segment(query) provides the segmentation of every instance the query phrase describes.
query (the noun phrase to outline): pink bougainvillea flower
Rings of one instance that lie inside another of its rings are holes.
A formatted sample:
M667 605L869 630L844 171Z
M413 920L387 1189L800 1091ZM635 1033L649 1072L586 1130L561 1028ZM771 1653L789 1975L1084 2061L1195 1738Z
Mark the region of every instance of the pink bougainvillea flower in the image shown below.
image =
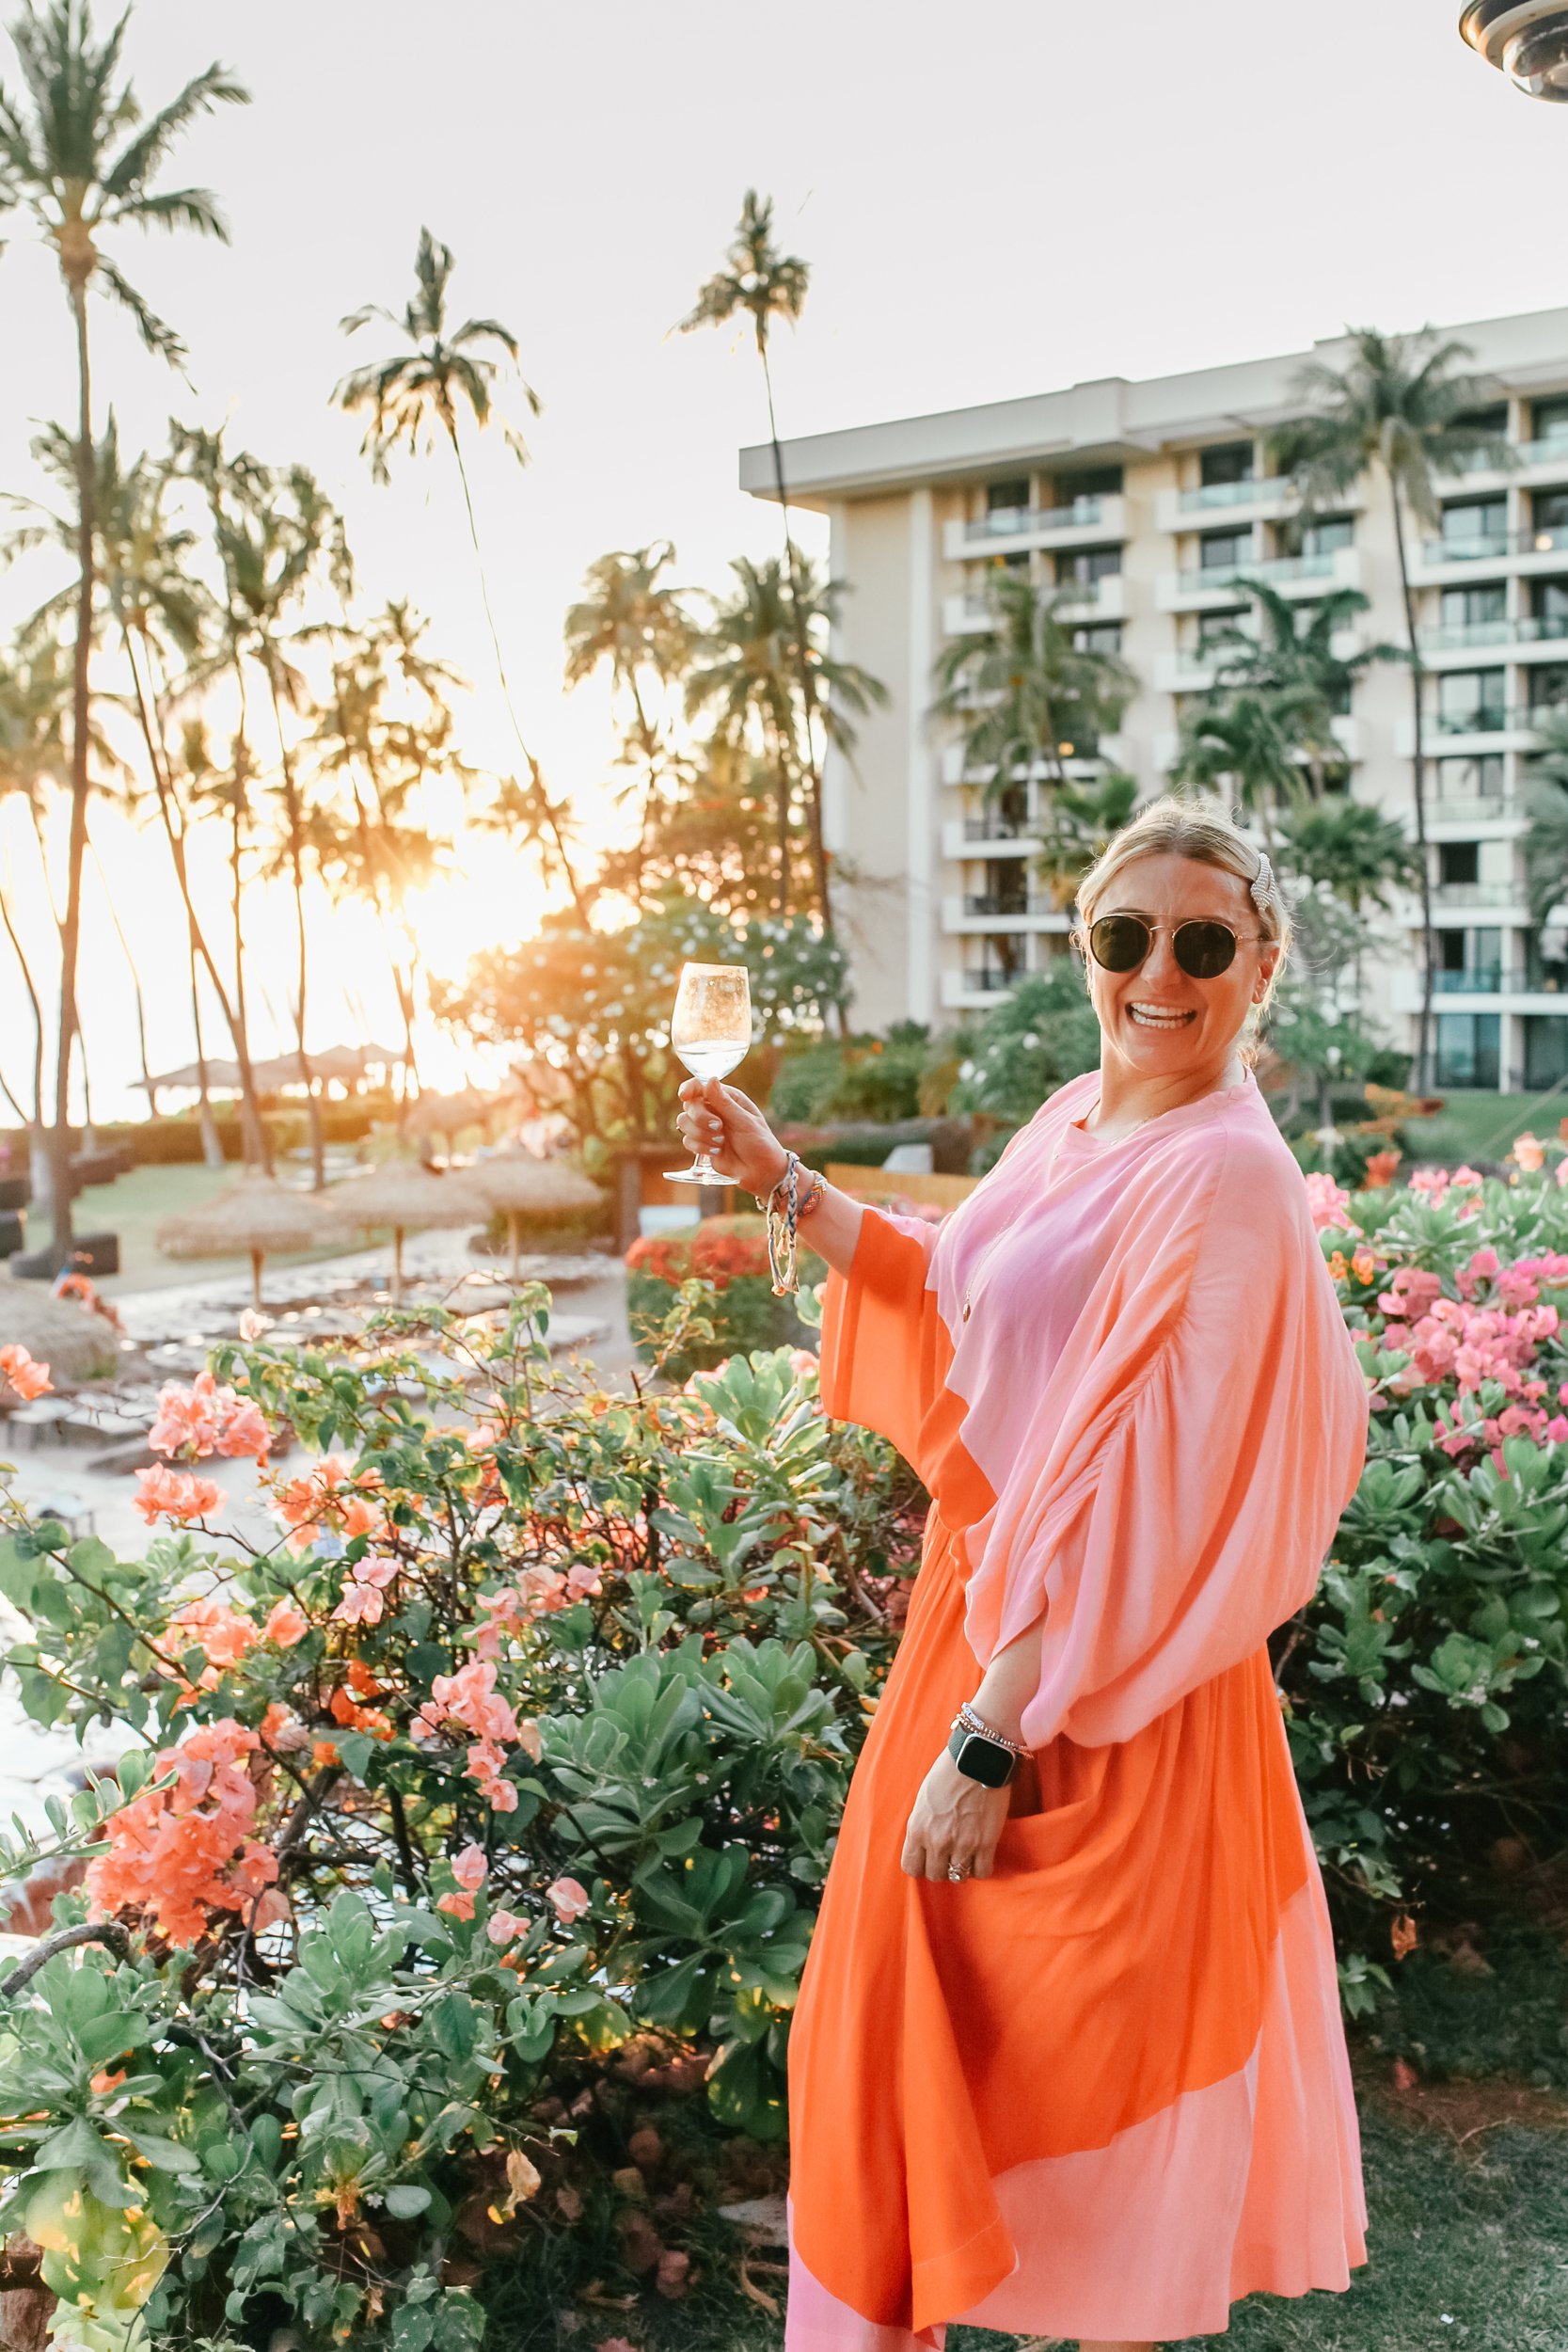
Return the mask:
M283 1649L296 1645L309 1629L309 1620L292 1598L285 1597L276 1602L263 1625L263 1637Z
M539 1761L543 1752L543 1740L536 1719L521 1718L517 1722L516 1733L517 1742L532 1761Z
M494 1913L487 1921L485 1932L489 1940L498 1946L511 1941L526 1930L528 1923L525 1918L503 1909Z
M602 1581L599 1568L595 1564L579 1562L574 1565L567 1574L566 1589L569 1598L573 1600L598 1595L602 1592Z
M150 1448L168 1456L199 1459L215 1453L232 1458L249 1457L264 1464L272 1439L255 1402L240 1398L233 1388L218 1384L211 1372L202 1371L188 1388L170 1382L161 1391L156 1417L148 1437Z
M384 1613L386 1589L398 1575L400 1564L395 1560L369 1559L359 1562L331 1614L334 1621L372 1626L380 1622Z
M1364 1246L1353 1252L1350 1264L1357 1281L1366 1285L1371 1281L1376 1271L1377 1262L1371 1249Z
M474 1892L483 1883L488 1872L488 1863L482 1848L476 1843L470 1841L452 1857L450 1867L460 1886L469 1892Z
M590 1907L591 1899L586 1889L574 1878L561 1875L547 1887L546 1894L562 1924L569 1924L586 1913Z
M257 1405L247 1399L239 1403L230 1417L218 1439L216 1450L219 1454L230 1458L250 1458L264 1466L268 1458L271 1442L271 1435Z
M1306 1182L1310 1214L1315 1227L1321 1232L1330 1227L1352 1227L1352 1220L1348 1213L1349 1193L1338 1184L1327 1171L1307 1172Z
M185 1603L169 1620L169 1634L180 1650L198 1643L210 1662L199 1678L202 1688L214 1688L223 1670L235 1663L261 1638L253 1621L211 1597Z
M1544 1164L1546 1147L1534 1135L1527 1132L1516 1137L1509 1157L1513 1158L1523 1172L1530 1173L1539 1171Z
M25 1403L51 1391L50 1365L34 1359L27 1348L18 1342L0 1346L0 1385L8 1386L15 1396Z
M175 1775L172 1786L145 1793L116 1812L104 1826L110 1849L88 1863L87 1888L101 1915L130 1910L144 1913L173 1944L190 1945L208 1930L214 1912L243 1912L277 1880L278 1862L270 1848L249 1836L259 1797L250 1764L260 1746L258 1735L228 1717L200 1726L157 1756L158 1773Z
M460 1891L451 1891L438 1897L436 1906L437 1911L466 1921L471 1921L475 1915L475 1902L473 1895Z
M505 1752L493 1741L482 1740L469 1745L465 1767L466 1774L478 1782L481 1793L496 1811L509 1812L516 1809L517 1794L515 1788L504 1778Z
M139 1471L134 1504L150 1527L163 1516L181 1522L207 1516L221 1507L225 1500L223 1491L215 1483L163 1466L155 1466Z
M814 1376L819 1373L819 1358L807 1349L797 1347L790 1350L789 1359L792 1370L799 1379Z

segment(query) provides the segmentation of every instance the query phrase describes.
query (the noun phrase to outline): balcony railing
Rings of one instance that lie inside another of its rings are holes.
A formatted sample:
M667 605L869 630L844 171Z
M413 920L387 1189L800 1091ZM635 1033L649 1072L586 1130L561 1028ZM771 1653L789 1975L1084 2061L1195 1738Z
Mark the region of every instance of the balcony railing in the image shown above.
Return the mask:
M1240 576L1253 577L1281 586L1303 580L1332 578L1336 569L1336 551L1271 558L1244 558L1232 564L1217 564L1181 573L1179 578L1181 593L1190 594L1209 588L1222 589L1230 586Z
M1481 649L1508 644L1568 641L1568 611L1560 614L1522 616L1447 626L1421 631L1421 646L1424 654Z
M1565 976L1522 967L1487 966L1466 971L1437 971L1433 976L1433 993L1493 994L1506 993L1558 994L1565 993Z
M1434 796L1427 805L1431 821L1471 824L1518 817L1523 811L1517 795L1500 792L1489 794Z
M1513 532L1501 528L1469 534L1428 540L1423 544L1422 562L1428 567L1479 561L1501 561L1512 553L1524 556L1560 552L1568 548L1568 524L1544 525Z
M1101 601L1103 578L1120 579L1117 573L1088 580L1066 580L1056 583L1040 582L1042 591L1054 596L1063 606L1091 606ZM968 591L961 599L963 615L969 620L983 621L996 618L995 609L985 591Z
M1029 508L997 508L966 522L965 539L985 540L1069 528L1099 526L1103 517L1104 502L1099 495L1085 495L1071 501L1069 505L1047 510Z
M1549 701L1533 705L1508 707L1481 705L1469 710L1439 710L1432 715L1433 731L1439 736L1465 736L1509 732L1532 732L1552 713L1568 712L1568 702Z
M1046 914L1053 910L1054 903L1048 896L1032 894L1022 898L1011 898L995 894L964 897L962 903L964 915L974 917L1022 917Z
M1522 465L1528 466L1561 463L1568 469L1568 432L1557 431L1541 439L1531 440L1519 444L1517 453Z
M1024 819L1011 820L1001 818L971 817L964 819L963 837L968 840L1024 840L1036 837L1038 829Z
M1508 882L1477 881L1439 882L1433 891L1434 902L1443 907L1499 907L1515 903L1523 898L1523 885Z
M1291 479L1285 476L1248 477L1240 482L1202 485L1180 493L1179 506L1181 512L1199 512L1250 504L1267 499L1287 495L1291 489Z
M975 993L996 993L1013 988L1025 976L1022 972L1006 973L989 968L980 971L965 970L959 975L964 991Z

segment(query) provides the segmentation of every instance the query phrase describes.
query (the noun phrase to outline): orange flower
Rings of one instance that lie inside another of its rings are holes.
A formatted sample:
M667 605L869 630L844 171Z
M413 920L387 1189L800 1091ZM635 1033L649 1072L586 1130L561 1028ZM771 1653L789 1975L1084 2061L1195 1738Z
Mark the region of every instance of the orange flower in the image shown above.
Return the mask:
M263 1637L283 1649L296 1645L309 1629L309 1620L292 1598L285 1597L278 1600L271 1610L263 1627Z
M0 1346L0 1384L8 1387L15 1396L23 1401L31 1401L51 1391L50 1365L34 1360L25 1345L14 1343Z
M163 1516L181 1522L208 1516L221 1507L225 1500L223 1490L214 1482L159 1465L140 1471L134 1504L150 1527Z

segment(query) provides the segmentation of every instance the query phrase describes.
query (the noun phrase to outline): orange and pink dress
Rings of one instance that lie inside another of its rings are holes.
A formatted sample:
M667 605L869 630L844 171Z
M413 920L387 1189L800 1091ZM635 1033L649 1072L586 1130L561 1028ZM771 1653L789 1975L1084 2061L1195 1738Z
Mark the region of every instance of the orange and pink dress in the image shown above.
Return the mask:
M1249 1071L1242 1083L1167 1111L1110 1142L1083 1126L1100 1087L1093 1072L1053 1093L968 1199L938 1226L867 1209L849 1272L827 1280L820 1387L827 1412L882 1432L916 1469L933 1498L905 1633L852 1783L794 2019L789 2056L792 2150L787 2352L941 2352L948 2321L1032 2335L1155 2342L1225 2331L1236 2298L1343 2289L1367 2254L1359 2137L1323 1885L1292 1771L1266 1638L1307 1604L1365 1457L1368 1394L1317 1239L1302 1177ZM1022 1716L1033 1769L1019 1773L990 1878L931 1883L899 1868L907 1816L958 1710L995 1652L1043 1617L1040 1681Z

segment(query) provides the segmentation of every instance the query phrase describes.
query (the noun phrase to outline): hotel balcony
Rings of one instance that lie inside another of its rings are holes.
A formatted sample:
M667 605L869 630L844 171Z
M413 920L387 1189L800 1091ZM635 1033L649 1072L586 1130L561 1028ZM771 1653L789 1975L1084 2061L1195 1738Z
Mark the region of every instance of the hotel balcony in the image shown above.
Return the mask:
M1426 808L1427 837L1444 840L1457 837L1471 838L1481 832L1494 837L1506 837L1522 830L1527 821L1520 797L1513 793L1429 797ZM1415 818L1413 805L1406 805L1401 813L1408 830L1414 834Z
M1100 767L1121 768L1128 766L1132 748L1121 735L1101 735L1092 755L1086 750L1065 755L1062 763L1068 777L1076 780L1092 775ZM985 785L994 777L995 768L967 768L963 747L962 743L949 743L942 750L940 762L941 782L950 787ZM1048 782L1054 781L1054 771L1038 761L1028 771L1030 777ZM1022 771L1019 771L1018 780L1023 782Z
M1242 482L1208 485L1159 493L1156 503L1156 527L1168 533L1185 533L1217 521L1251 522L1281 519L1297 505L1297 498L1287 477L1264 476Z
M1346 761L1354 763L1362 757L1360 726L1356 717L1348 714L1331 719L1332 733ZM1156 771L1161 774L1166 774L1176 763L1180 752L1181 739L1180 731L1163 731L1154 736L1152 748Z
M1543 487L1558 480L1568 484L1568 434L1558 434L1543 439L1513 444L1515 463L1501 468L1474 459L1456 470L1468 488L1503 490L1511 484L1526 487Z
M1472 882L1438 882L1433 887L1432 895L1434 913L1468 913L1474 910L1512 911L1510 918L1522 925L1528 920L1525 886L1520 880L1479 880ZM1406 893L1412 903L1417 903L1414 893Z
M1541 977L1518 968L1489 967L1466 973L1444 971L1433 974L1433 1003L1443 1010L1466 1009L1484 1004L1487 1009L1506 1009L1525 1012L1563 1012L1568 1007L1568 993ZM1419 1010L1421 994L1419 972L1404 966L1390 975L1390 1009L1397 1013L1414 1014Z
M982 970L944 971L941 977L941 1004L946 1010L985 1009L992 1006L1029 975L1021 972L1009 975L990 968Z
M1121 574L1109 574L1093 580L1063 583L1059 611L1063 618L1115 622L1126 617L1125 581ZM990 599L983 591L970 589L942 599L942 628L949 638L976 632L991 625L994 616Z
M1316 596L1332 587L1359 586L1358 550L1352 547L1320 554L1244 558L1235 563L1164 574L1157 580L1157 608L1164 612L1200 611L1236 602L1238 579L1257 578L1287 596Z
M1000 508L976 517L949 521L943 529L943 553L948 561L965 561L983 555L1039 548L1066 548L1124 539L1127 533L1125 499L1119 495L1082 497L1062 507L1051 509Z
M1213 689L1220 662L1237 664L1246 657L1247 644L1184 647L1173 654L1157 656L1154 670L1155 691L1175 694L1206 692ZM1350 660L1362 648L1362 634L1354 628L1335 631L1331 649L1339 660ZM1255 645L1259 642L1252 630L1239 627L1237 636Z
M1466 712L1428 710L1423 730L1424 749L1428 756L1471 756L1511 751L1528 752L1535 747L1537 722L1550 708L1568 708L1568 705L1536 706L1486 706ZM1395 755L1406 759L1414 756L1414 721L1407 715L1401 718L1395 729Z
M1048 894L1028 893L1020 903L992 894L945 897L942 903L943 930L951 934L969 932L1065 932L1071 928L1071 909L1059 907Z
M1041 845L1038 832L1027 826L1010 826L999 816L974 816L945 822L942 832L942 855L948 860L1032 855Z
M1473 577L1480 566L1524 575L1561 568L1568 548L1568 524L1513 531L1495 530L1468 536L1428 540L1420 546L1411 576L1414 585L1453 584Z
M1422 664L1433 669L1466 666L1468 657L1479 651L1510 648L1520 660L1558 658L1568 644L1568 613L1549 616L1523 616L1424 629L1419 632Z

